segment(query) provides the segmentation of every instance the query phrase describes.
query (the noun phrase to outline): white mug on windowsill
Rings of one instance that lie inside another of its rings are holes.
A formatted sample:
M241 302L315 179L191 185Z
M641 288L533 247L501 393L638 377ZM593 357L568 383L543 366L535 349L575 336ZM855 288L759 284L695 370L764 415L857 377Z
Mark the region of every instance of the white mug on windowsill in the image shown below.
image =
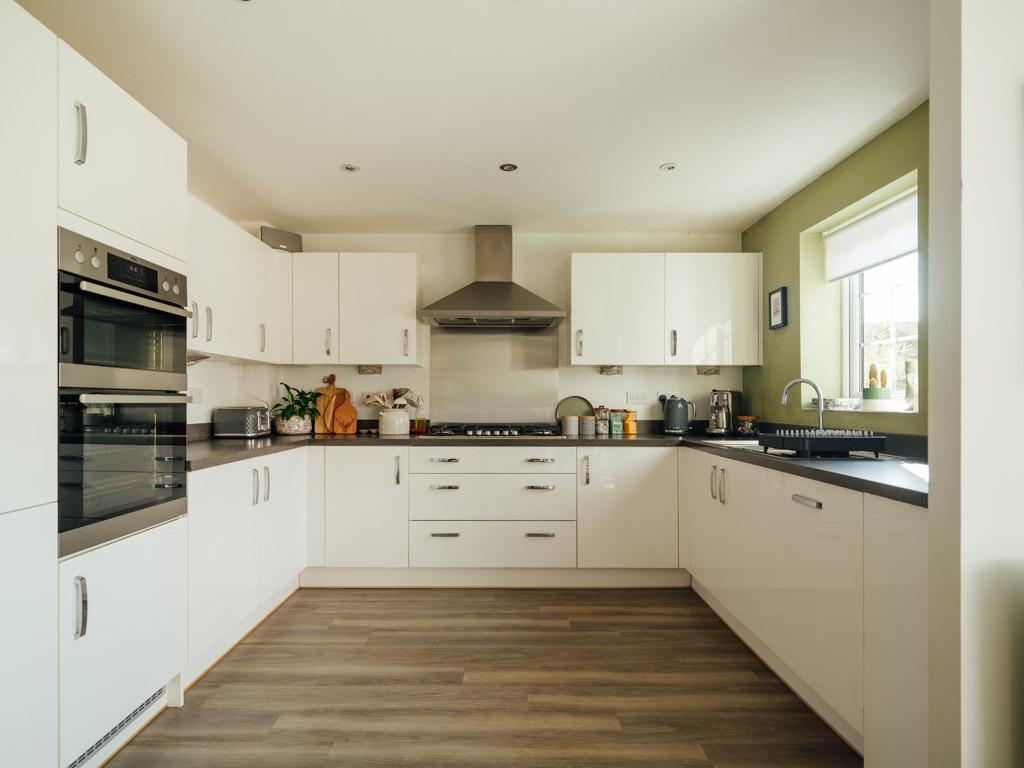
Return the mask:
M408 412L403 409L391 409L379 411L379 434L382 436L397 436L408 435L410 430L410 422Z

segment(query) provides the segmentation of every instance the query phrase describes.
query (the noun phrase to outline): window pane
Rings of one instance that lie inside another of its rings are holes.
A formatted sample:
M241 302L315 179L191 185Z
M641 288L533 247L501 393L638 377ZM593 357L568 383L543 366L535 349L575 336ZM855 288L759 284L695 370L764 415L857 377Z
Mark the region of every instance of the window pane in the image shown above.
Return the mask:
M892 274L893 282L898 285L917 281L918 277L918 256L916 252L891 262Z
M892 269L891 263L887 263L863 272L863 291L866 293L887 289L890 287L892 279L891 274Z
M895 287L892 294L893 312L893 318L898 327L897 335L907 335L916 334L916 329L918 322L918 286L916 282ZM898 328L911 325L911 330L903 331Z

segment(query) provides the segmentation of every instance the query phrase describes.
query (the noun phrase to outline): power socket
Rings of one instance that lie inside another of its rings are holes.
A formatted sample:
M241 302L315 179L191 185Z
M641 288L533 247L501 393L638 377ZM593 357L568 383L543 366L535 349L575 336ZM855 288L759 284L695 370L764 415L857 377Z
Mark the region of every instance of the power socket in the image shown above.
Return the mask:
M626 392L626 400L627 404L642 405L651 404L651 399L649 392L634 392Z
M659 403L662 397L667 399L674 396L678 398L679 394L675 392L658 392L657 394Z

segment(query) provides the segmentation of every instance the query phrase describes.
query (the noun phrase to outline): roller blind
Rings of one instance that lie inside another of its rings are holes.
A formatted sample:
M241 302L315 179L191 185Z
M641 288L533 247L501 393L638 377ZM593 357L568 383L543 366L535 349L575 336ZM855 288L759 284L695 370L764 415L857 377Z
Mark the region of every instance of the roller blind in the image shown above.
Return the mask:
M846 225L823 234L826 263L826 279L830 282L846 277L917 251L918 245L918 195L916 190Z

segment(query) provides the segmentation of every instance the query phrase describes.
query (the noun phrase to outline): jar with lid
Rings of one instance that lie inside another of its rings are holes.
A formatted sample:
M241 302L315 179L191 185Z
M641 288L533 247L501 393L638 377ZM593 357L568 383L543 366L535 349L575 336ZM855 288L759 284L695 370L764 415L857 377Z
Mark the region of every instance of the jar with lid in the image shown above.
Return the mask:
M628 435L636 435L638 432L638 428L637 411L634 409L627 409L624 411L623 430L623 434Z
M609 434L612 436L621 436L623 433L624 411L623 409L611 409L609 416Z
M746 437L756 437L759 432L759 417L753 416L738 416L736 420L737 422L736 430L737 434Z
M609 435L609 427L610 411L605 405L599 405L595 410L595 426L597 435Z

